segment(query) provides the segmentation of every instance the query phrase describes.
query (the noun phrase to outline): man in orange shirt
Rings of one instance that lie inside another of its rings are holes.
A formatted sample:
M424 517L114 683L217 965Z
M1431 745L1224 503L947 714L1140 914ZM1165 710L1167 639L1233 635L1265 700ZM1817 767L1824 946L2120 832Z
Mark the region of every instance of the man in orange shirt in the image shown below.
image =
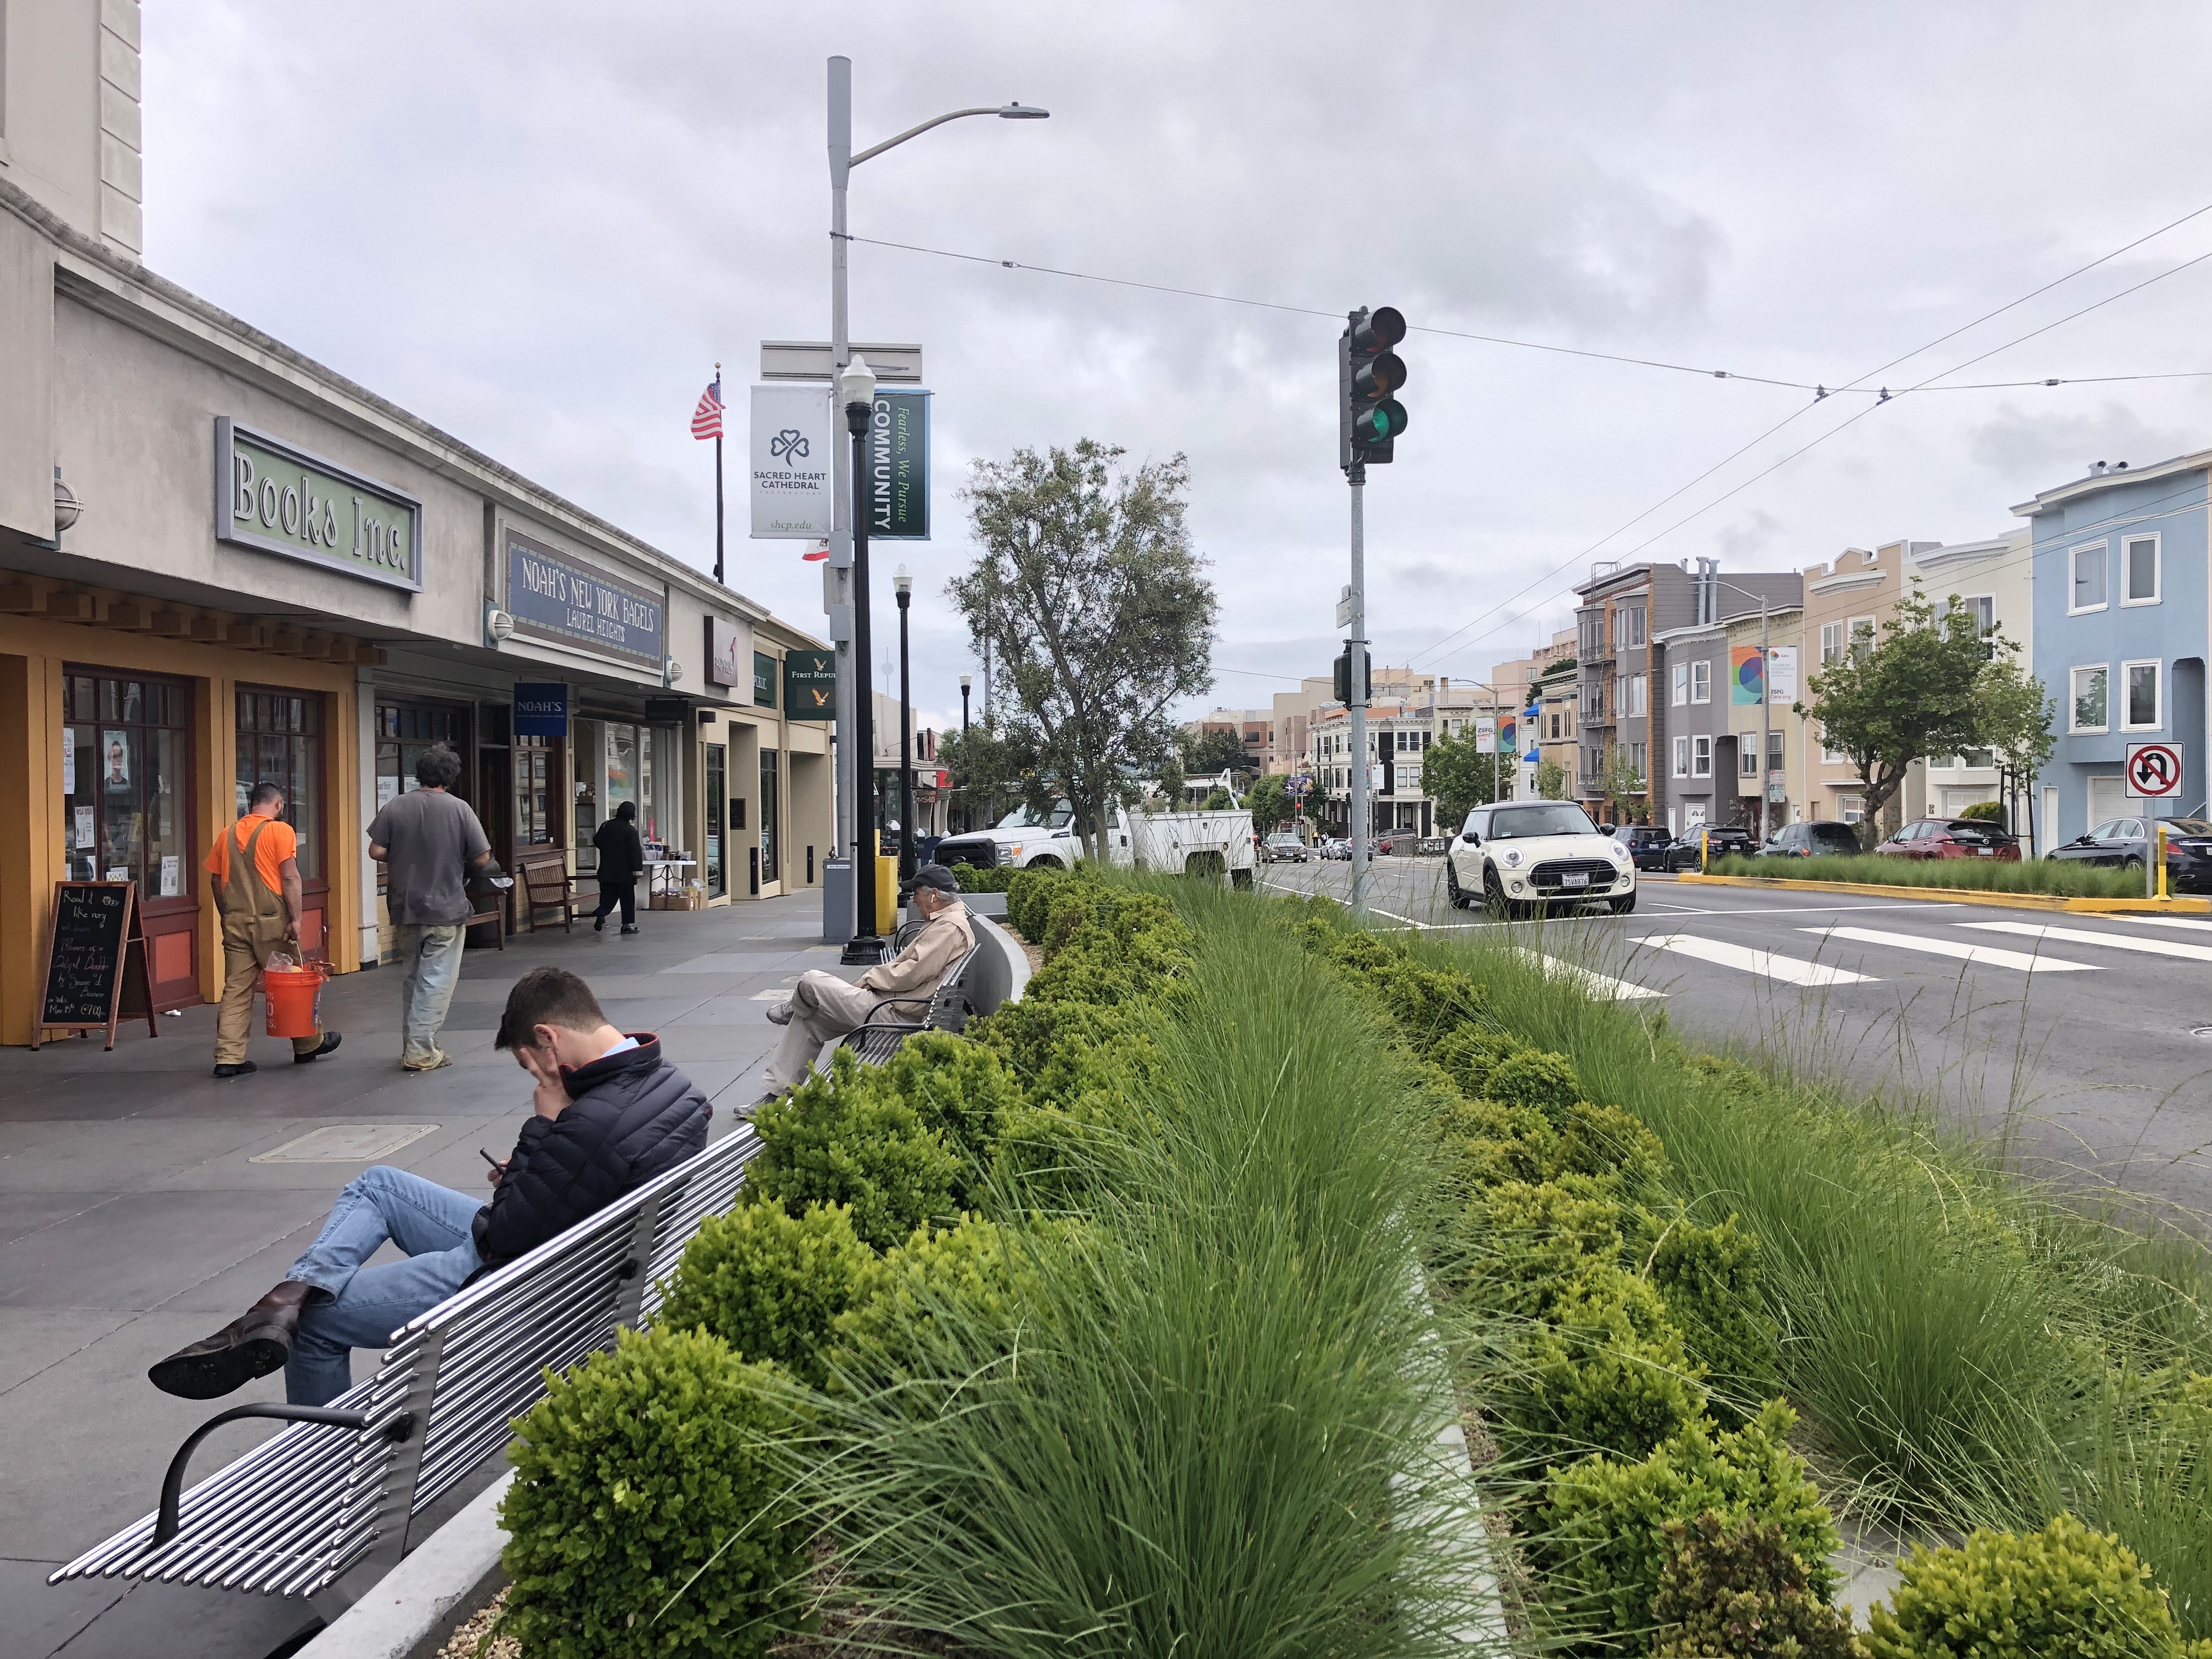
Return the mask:
M214 1076L220 1080L251 1074L258 1068L246 1056L254 986L268 960L281 945L299 951L302 890L296 858L296 834L279 817L284 807L283 793L274 783L262 782L252 790L248 813L220 836L204 862L221 922L224 956L224 983L218 1014ZM295 1064L310 1062L337 1048L342 1036L331 1031L293 1039Z

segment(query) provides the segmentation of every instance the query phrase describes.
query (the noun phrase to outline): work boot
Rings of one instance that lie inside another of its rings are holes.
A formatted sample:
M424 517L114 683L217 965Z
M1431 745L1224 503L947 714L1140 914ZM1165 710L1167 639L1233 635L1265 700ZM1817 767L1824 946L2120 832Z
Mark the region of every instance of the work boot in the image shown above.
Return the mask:
M341 1045L342 1034L335 1032L324 1033L319 1048L304 1054L295 1054L294 1064L304 1064L311 1062L333 1052Z
M180 1350L149 1368L149 1379L159 1389L177 1396L197 1400L215 1399L283 1367L289 1358L302 1310L316 1288L301 1281L288 1279L277 1285L244 1314L208 1338Z
M766 1017L770 1023L780 1027L787 1026L793 1016L793 1007L792 1001L785 1000L771 1004L766 1012Z
M218 1064L214 1066L212 1075L217 1080L225 1080L255 1073L258 1070L257 1063L249 1060L240 1062Z

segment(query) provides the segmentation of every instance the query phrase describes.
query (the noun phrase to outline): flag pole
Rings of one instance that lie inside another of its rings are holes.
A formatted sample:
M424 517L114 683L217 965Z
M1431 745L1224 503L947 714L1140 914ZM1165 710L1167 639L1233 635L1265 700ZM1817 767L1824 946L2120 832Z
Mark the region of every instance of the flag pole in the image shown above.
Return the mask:
M724 550L724 496L721 423L718 418L714 446L716 496L716 550L714 573L717 584L726 585ZM720 404L720 370L721 366L718 361L715 365L715 396Z

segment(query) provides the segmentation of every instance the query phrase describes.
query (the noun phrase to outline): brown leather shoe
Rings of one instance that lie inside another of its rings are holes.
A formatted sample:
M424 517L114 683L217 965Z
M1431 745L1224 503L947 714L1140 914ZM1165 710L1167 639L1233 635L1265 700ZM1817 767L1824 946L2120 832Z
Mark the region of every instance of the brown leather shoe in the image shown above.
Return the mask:
M149 1379L161 1390L187 1399L204 1400L219 1397L282 1368L287 1363L301 1310L316 1289L302 1281L286 1280L276 1285L244 1314L210 1337L177 1352L149 1368Z

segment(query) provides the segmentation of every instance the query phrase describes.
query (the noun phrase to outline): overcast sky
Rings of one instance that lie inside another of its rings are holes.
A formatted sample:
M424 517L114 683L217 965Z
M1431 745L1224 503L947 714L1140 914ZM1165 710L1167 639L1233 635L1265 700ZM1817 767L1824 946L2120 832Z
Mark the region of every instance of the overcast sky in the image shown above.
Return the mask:
M855 172L855 234L1329 312L1392 303L1413 324L1809 383L1910 386L2212 250L2212 212L1901 364L1891 361L2211 201L2212 104L2201 89L2212 10L2185 4L1779 6L1157 4L421 3L314 9L271 0L203 0L144 13L147 263L680 559L712 568L712 452L688 436L688 416L718 357L739 422L761 338L828 337L824 58L852 57L859 146L948 108L1015 100L1050 108L1049 122L957 122ZM1375 658L1478 679L1563 626L1592 558L1721 556L1725 569L1789 568L1901 537L1955 542L2003 533L2011 506L2105 459L2140 465L2212 443L2212 378L1922 394L1875 402L1415 333L1406 343L1411 429L1367 492ZM1334 464L1334 317L1301 316L858 245L852 254L854 337L922 341L935 402L934 541L898 550L917 573L915 698L927 720L955 720L968 646L941 588L971 555L956 493L971 459L1096 436L1142 456L1190 455L1194 532L1221 592L1216 702L1243 707L1327 668L1345 562L1346 491ZM2211 259L1952 375L1962 382L2210 370ZM794 543L745 540L742 494L732 504L731 582L799 625L822 629L819 574ZM1793 413L1799 417L1649 517L1636 517ZM1854 416L1799 459L1726 494Z

